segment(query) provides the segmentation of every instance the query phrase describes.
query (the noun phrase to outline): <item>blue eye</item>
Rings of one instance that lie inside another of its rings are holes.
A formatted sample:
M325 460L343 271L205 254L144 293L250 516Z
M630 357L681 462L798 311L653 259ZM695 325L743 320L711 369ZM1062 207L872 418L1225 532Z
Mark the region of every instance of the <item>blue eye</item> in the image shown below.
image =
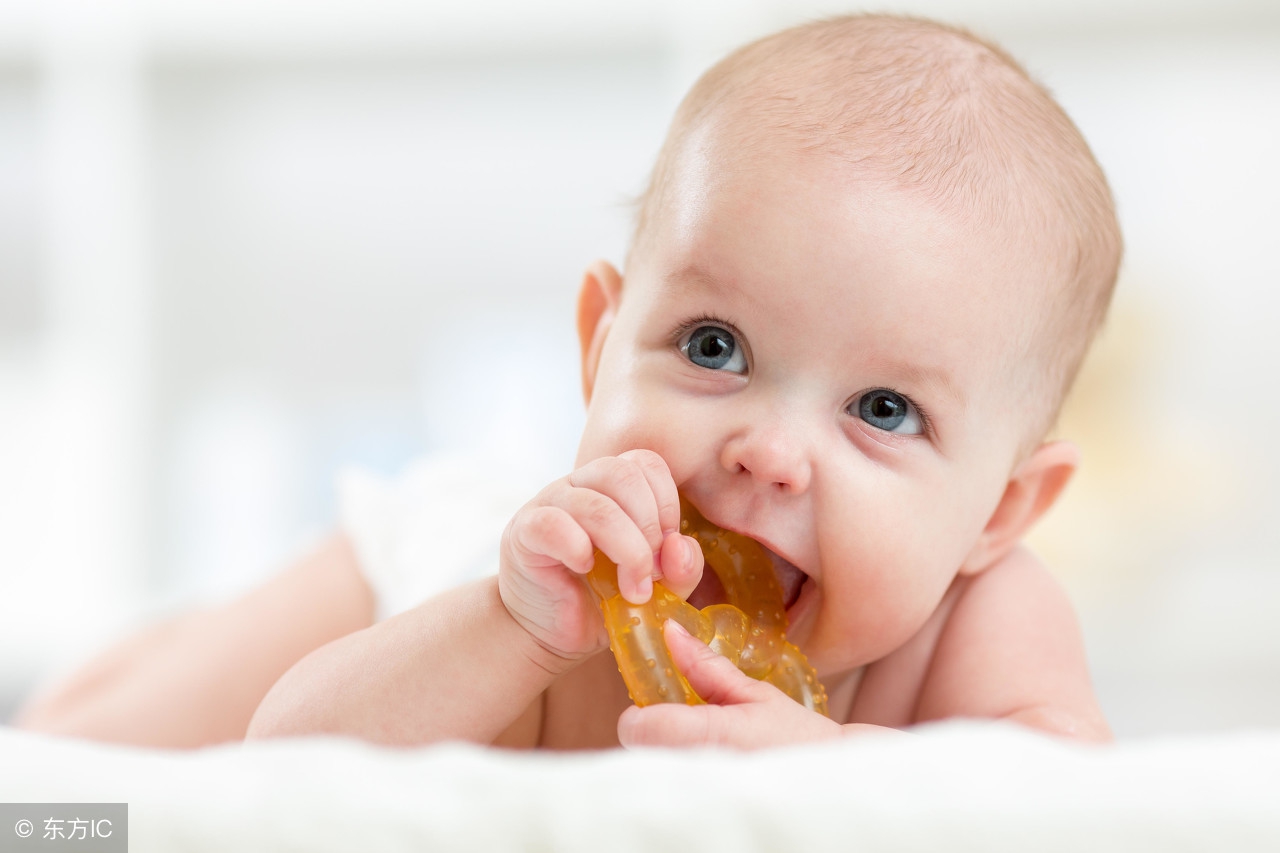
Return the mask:
M877 389L863 394L851 409L856 408L856 415L870 425L888 432L911 435L919 434L923 431L920 416L916 409L902 396L886 389Z
M693 363L712 370L725 370L735 373L745 373L747 366L742 348L738 346L732 333L718 326L706 325L694 329L680 348Z

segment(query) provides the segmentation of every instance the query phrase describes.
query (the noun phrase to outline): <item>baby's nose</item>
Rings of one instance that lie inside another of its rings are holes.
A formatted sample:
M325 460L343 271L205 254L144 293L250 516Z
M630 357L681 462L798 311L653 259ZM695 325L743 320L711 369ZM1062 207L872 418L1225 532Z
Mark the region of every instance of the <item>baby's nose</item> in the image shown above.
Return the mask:
M732 474L747 473L758 483L776 487L789 493L800 494L808 489L812 475L810 454L806 444L794 429L788 429L785 424L771 421L750 426L728 440L722 449L721 464Z

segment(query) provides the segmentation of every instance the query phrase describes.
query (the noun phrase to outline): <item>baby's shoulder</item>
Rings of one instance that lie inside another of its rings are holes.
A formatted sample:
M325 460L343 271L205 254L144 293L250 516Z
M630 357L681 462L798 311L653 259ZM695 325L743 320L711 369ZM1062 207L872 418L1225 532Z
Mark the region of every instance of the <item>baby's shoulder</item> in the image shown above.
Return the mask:
M1063 587L1031 550L1020 544L997 563L974 575L957 577L923 627L904 645L866 668L849 711L849 721L901 727L952 714L953 697L969 694L990 682L1004 682L1040 665L1077 657L1076 652L1082 646L1074 611Z
M977 574L962 579L953 587L954 600L945 615L946 626L939 636L939 651L946 651L951 644L982 645L1020 638L1026 640L1058 633L1067 628L1074 632L1076 620L1073 606L1064 587L1034 552L1021 543L999 561Z

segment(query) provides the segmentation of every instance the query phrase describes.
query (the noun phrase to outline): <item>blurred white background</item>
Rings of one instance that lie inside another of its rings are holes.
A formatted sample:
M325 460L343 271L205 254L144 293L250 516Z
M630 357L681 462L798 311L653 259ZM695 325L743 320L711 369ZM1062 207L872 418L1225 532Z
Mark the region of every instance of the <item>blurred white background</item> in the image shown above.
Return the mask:
M594 0L419 2L404 0L0 0L0 719L39 678L80 659L138 621L189 603L227 597L271 572L334 524L333 475L350 464L391 475L416 455L477 445L518 449L559 473L570 464L580 418L572 304L582 267L596 256L622 262L631 210L678 98L701 70L732 47L774 29L857 5L785 0ZM1009 0L882 2L874 7L939 17L999 40L1056 94L1084 131L1113 182L1129 247L1114 314L1060 428L1086 448L1086 467L1035 540L1079 602L1103 706L1122 737L1280 723L1280 525L1280 388L1272 377L1280 356L1280 164L1280 5L1271 0L1078 0L1029 4Z

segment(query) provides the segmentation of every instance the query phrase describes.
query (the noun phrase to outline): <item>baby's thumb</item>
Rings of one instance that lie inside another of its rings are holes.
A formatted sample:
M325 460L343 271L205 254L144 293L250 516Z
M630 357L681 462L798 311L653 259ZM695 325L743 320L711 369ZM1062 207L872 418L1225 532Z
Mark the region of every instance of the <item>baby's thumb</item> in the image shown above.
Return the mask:
M672 619L664 623L664 638L673 661L697 694L710 704L726 705L757 701L767 698L768 686L742 673L735 664L712 650Z
M670 533L661 546L659 557L663 584L681 599L687 599L701 579L704 568L703 553L694 538L677 533Z

